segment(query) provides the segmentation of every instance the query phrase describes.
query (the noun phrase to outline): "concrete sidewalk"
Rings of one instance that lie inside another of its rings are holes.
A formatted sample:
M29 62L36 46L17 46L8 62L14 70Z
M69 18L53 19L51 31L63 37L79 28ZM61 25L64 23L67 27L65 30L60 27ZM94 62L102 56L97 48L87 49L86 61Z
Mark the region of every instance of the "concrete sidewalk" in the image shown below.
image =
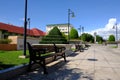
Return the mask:
M89 49L84 51L85 52L75 52L68 56L67 58L67 62L63 62L65 61L62 59L59 60L51 63L47 65L47 69L49 74L47 75L42 74L42 68L36 69L35 71L21 75L16 78L12 79L15 80L120 80L120 54L119 49L111 48L107 47L109 46L96 45L92 45Z

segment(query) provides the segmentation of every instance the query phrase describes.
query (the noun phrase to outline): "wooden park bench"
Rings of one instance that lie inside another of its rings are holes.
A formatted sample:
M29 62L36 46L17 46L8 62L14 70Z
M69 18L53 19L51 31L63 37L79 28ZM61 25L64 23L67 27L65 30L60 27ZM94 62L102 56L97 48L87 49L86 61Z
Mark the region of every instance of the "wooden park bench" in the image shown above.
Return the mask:
M56 57L60 56L63 57L65 62L66 62L65 49L65 47L57 47L54 43L53 46L46 46L48 45L42 46L32 46L28 41L27 43L30 57L28 70L30 71L32 67L32 65L37 63L41 65L44 71L44 74L48 74L46 67L46 60L47 58L51 58L54 59L50 62L57 60L58 58Z
M77 52L78 51L83 52L84 50L84 48L82 44L75 44L75 48Z
M86 46L84 47L88 49L90 46L90 45L85 43L84 45Z
M83 51L88 49L90 46L89 44L85 43L80 43L82 44L78 43L75 43L75 47L76 51L78 51L83 52Z

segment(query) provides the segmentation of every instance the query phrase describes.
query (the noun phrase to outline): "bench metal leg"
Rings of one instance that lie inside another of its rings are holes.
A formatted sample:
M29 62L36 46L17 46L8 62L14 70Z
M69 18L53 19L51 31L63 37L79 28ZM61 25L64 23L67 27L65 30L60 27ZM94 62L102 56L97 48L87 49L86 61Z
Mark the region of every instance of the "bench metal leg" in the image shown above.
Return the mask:
M30 71L31 70L32 62L30 59L28 67L28 71Z
M62 56L63 57L65 62L66 62L66 58L65 51Z
M53 55L53 61L55 61L57 56L56 54L54 57Z
M44 62L41 64L42 68L43 66L44 74L48 74L46 67L45 59L41 60Z
M64 59L66 63L66 56L64 52Z

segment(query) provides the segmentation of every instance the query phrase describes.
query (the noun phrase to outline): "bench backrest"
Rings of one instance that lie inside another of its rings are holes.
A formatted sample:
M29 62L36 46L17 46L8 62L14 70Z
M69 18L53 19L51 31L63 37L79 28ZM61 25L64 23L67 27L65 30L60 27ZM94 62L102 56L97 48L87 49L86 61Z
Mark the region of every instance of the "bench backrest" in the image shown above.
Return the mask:
M34 58L35 57L35 53L32 47L28 41L27 43L29 52L30 58Z
M55 50L54 51L54 46L52 45L33 45L34 48L41 49L46 49L47 52L54 52Z
M57 45L53 43L53 45L33 45L34 48L42 49L46 49L46 52L55 52L55 53L59 52L66 49L64 48L66 47L60 46L55 46ZM61 48L61 49L60 50L60 48Z

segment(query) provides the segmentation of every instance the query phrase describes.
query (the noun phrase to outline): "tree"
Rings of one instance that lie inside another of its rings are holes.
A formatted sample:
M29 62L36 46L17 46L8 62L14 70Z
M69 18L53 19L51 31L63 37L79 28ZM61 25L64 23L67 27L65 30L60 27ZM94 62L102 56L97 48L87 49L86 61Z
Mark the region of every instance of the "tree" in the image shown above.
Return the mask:
M103 38L101 36L97 35L96 36L96 40L98 43L102 43L103 42Z
M84 32L81 36L81 40L89 42L94 42L94 38L91 34L85 33Z
M77 39L78 37L78 32L75 28L71 28L70 34L68 35L70 35L70 39Z
M115 41L115 36L114 35L110 35L108 39L109 42L111 42Z

